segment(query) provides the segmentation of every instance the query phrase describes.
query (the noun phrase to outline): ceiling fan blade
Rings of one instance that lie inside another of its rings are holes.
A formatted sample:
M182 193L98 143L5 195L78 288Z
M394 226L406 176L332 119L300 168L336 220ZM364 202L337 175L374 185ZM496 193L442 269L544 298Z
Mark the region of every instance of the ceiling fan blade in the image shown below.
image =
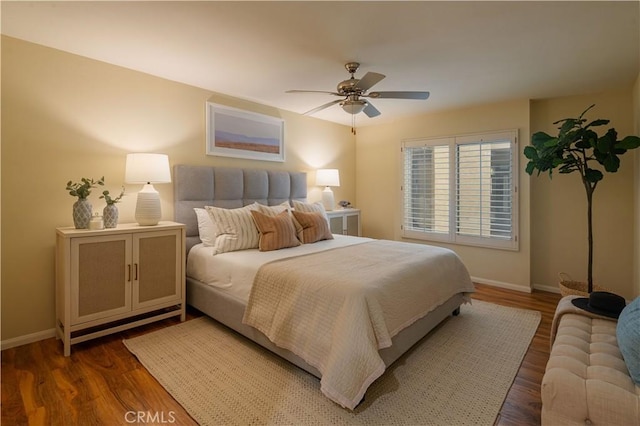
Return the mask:
M303 114L304 115L310 115L329 107L335 104L342 102L342 98L338 100L332 101L322 105L318 107L308 111Z
M372 92L365 96L373 98L377 98L384 99L382 98L401 99L409 99L424 100L428 98L430 94L429 92L411 91L384 91L380 92Z
M284 93L318 93L329 94L339 96L343 96L339 94L340 93L326 91L306 90L288 90Z
M367 102L367 106L366 106L363 111L369 118L375 117L381 114L370 102Z
M376 84L380 81L385 78L385 75L373 72L367 72L358 82L354 87L356 89L360 89L364 91L368 90L370 88Z

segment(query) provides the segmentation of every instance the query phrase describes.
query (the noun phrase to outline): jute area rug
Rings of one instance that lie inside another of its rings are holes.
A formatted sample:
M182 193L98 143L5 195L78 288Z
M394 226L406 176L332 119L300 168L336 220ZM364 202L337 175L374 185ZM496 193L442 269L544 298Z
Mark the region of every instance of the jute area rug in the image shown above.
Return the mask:
M124 341L125 345L200 425L303 425L312 424L421 425L493 425L540 321L540 312L506 307L474 300L472 305L463 305L461 315L448 319L390 367L368 390L364 401L353 411L345 410L322 395L318 379L267 351L207 317L202 317Z

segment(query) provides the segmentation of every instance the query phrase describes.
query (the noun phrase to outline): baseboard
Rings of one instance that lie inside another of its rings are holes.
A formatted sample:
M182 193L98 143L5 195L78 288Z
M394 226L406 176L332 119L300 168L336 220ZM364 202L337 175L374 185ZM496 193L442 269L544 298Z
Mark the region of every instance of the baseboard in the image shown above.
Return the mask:
M537 290L543 291L560 294L560 290L559 287L555 286L551 286L533 283L533 288Z
M525 287L520 285L493 280L476 277L471 276L472 281L480 284L484 284L496 287L499 287L508 289L528 293L532 293L532 289L529 287Z
M57 336L54 328L51 329L42 331L1 341L0 346L1 350L3 350L31 343Z

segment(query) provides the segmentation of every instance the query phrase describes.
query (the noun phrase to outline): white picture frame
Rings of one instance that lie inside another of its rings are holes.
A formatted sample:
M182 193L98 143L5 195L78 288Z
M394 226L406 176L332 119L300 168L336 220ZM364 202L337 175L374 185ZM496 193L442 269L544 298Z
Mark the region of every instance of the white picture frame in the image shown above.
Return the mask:
M213 103L206 102L206 155L240 158L256 160L285 162L284 150L284 120L277 117L251 112Z

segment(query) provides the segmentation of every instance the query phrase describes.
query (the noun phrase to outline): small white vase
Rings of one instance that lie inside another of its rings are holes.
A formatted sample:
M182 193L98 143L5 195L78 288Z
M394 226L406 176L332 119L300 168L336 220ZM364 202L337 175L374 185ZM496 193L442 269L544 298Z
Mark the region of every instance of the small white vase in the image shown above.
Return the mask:
M114 204L109 204L104 207L103 212L103 219L105 228L116 228L118 221L118 207Z

